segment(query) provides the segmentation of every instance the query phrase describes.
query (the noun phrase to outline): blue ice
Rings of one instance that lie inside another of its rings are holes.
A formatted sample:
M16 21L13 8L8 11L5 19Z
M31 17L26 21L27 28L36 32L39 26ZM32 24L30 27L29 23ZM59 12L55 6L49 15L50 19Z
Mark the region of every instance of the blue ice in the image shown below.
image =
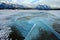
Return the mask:
M38 34L39 29L38 31L39 28L42 29L46 30L48 32L52 32L59 40L60 38L60 34L55 31L51 25L54 23L54 20L49 19L51 18L47 19L48 18L35 17L37 18L33 18L29 20L23 20L25 19L19 20L14 21L11 25L15 25L15 27L18 31L18 35L21 31L21 33L25 38L25 40L31 40L31 37L35 35L36 37ZM38 19L38 20L37 21L37 19Z

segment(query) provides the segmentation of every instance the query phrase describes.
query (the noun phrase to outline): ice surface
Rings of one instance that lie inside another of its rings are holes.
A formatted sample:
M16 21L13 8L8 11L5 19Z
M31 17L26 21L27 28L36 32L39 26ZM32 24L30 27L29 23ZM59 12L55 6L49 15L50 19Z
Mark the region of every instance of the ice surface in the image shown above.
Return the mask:
M5 37L6 36L6 39L9 35L11 31L10 29L11 29L11 27L13 27L16 28L18 30L18 34L20 34L21 33L26 38L25 40L28 40L29 39L30 40L31 38L34 35L34 36L37 36L38 35L38 30L39 28L45 29L46 31L51 32L57 36L57 38L59 38L60 39L60 34L58 34L52 26L56 22L59 23L57 19L59 19L60 17L59 15L60 15L60 11L37 11L37 10L33 10L34 11L30 10L28 11L26 10L26 11L14 10L14 11L13 10L0 10L0 39L1 37ZM7 26L10 25L10 26ZM8 11L6 12L6 11ZM29 11L31 11L29 12ZM12 26L10 27L10 26ZM60 20L59 20L60 21ZM42 26L42 27L41 27ZM7 36L6 36L7 35Z

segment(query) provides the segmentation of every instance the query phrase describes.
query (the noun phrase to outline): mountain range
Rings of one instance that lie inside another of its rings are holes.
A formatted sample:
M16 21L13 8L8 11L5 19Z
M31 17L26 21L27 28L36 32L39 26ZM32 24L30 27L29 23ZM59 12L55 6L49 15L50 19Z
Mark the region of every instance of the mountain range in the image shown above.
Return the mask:
M0 9L41 9L42 10L47 9L51 9L51 7L46 5L38 5L35 7L33 7L31 8L25 5L13 4L12 4L0 3Z

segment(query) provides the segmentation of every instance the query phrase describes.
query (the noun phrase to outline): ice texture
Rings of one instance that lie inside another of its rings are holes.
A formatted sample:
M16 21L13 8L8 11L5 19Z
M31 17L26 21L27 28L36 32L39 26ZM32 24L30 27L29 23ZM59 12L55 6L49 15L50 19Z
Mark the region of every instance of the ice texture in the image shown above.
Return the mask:
M28 11L27 12L24 11L24 12L22 12L18 10L18 11L17 10L14 11L13 10L5 10L5 11L0 11L0 15L1 17L0 17L0 39L2 36L3 38L7 38L8 37L11 31L11 28L14 28L17 29L17 33L18 33L18 35L22 34L22 36L24 36L25 37L25 40L31 40L32 39L32 37L35 37L38 36L39 33L39 30L43 29L43 30L46 30L48 33L53 33L60 40L60 34L56 31L56 29L54 29L53 25L54 23L60 24L60 16L59 16L60 14L59 14L60 12L59 11L36 11L36 12L34 11L34 12L31 12L31 9L30 12ZM55 15L54 13L56 13ZM7 11L7 12L6 11ZM6 13L5 13L6 12ZM60 30L60 29L59 30Z

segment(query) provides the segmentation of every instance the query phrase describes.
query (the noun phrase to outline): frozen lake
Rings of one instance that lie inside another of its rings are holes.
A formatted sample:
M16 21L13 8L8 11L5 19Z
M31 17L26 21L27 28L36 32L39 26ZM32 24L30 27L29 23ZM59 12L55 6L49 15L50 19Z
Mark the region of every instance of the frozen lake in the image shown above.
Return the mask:
M26 14L30 15L32 12L32 14L35 13L42 12L46 12L50 14L54 15L58 17L60 17L60 10L0 10L0 23L2 23L2 21L5 22L9 20L9 18L13 17L11 16L16 16L24 14L28 15Z
M59 21L57 21L60 24L60 10L0 10L0 25L1 27L0 28L1 29L3 25L5 26L8 25L8 22L11 22L12 19L12 23L14 21L22 19L22 20L27 17L30 18L31 17L32 18L31 16L38 16L38 17L42 17L45 20L44 18L46 18L48 20L49 20L48 23L45 24L49 24L51 26L54 19L56 19L57 18L57 20L59 20ZM7 36L11 30L10 30L10 28L9 28L6 30L6 27L3 27L3 29L2 29L3 31L0 31L0 35L3 35L3 34L1 34L3 32L4 33L5 31L8 31L5 33ZM56 27L56 30L59 32L60 32L60 27ZM34 28L31 33L33 33L33 30L36 30ZM29 20L29 21L32 21L32 20ZM5 30L3 30L5 28ZM7 32L8 34L6 34ZM0 36L1 38L2 36ZM50 19L50 18L52 18ZM31 34L31 35L33 35ZM18 23L18 22L17 22ZM28 28L28 27L27 27Z

